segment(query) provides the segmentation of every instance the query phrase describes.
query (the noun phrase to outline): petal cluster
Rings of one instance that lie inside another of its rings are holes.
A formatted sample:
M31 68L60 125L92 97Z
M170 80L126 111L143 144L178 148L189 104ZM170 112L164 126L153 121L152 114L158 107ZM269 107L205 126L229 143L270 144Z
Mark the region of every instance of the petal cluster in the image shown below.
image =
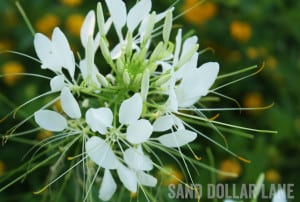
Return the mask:
M82 153L83 158L87 158L88 165L92 162L96 166L102 169L102 178L99 193L99 198L105 201L110 200L117 190L118 181L122 182L123 186L131 192L137 192L139 186L155 187L158 183L152 172L155 168L159 168L152 155L157 148L181 152L180 148L195 141L197 137L197 131L189 126L180 116L181 109L192 109L205 96L210 93L219 71L219 64L215 62L209 62L198 66L198 38L193 36L183 40L181 28L178 30L174 44L171 40L171 35L173 19L172 15L173 7L161 13L151 12L152 4L151 0L141 0L128 10L124 0L105 0L107 12L103 11L102 3L98 3L96 11L92 10L87 15L81 28L80 39L83 50L76 64L74 55L65 36L59 28L54 29L51 39L40 33L35 34L34 46L42 68L51 70L55 74L50 81L50 94L56 94L62 110L48 109L48 105L35 112L34 117L38 126L44 129L59 133L75 133L80 136L84 147ZM151 43L154 36L161 36L162 40L157 43ZM109 39L112 33L118 41ZM109 13L107 19L104 13ZM102 68L104 63L106 67Z

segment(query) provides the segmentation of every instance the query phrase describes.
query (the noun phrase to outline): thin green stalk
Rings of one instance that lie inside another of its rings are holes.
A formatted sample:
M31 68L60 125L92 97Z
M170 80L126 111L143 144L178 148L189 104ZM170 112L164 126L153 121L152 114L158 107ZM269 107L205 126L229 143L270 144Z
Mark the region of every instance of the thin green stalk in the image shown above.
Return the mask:
M22 16L31 33L34 37L35 34L35 31L26 14L22 7L18 1L16 1L16 3L15 3L17 8Z
M228 77L234 76L245 72L250 71L259 67L256 65L253 66L251 66L240 70L225 74L218 76L217 79L222 79Z
M155 142L148 142L149 145L153 147L157 148L162 151L166 153L173 154L173 155L178 157L183 157L183 158L189 162L199 166L209 171L219 174L231 177L236 177L238 176L234 173L227 172L220 170L217 169L203 163L198 160L191 158L183 154L182 155L182 156L179 153L176 149L169 148L165 147L163 147L159 144Z
M254 137L253 135L239 130L234 130L230 128L225 127L217 125L217 127L215 124L215 127L221 131L230 132L228 133L236 135L250 139L253 139ZM193 124L200 126L204 126L210 128L211 128L210 124L206 122L201 122L193 119L182 117L180 117L182 120L188 123Z
M0 189L0 192L4 191L6 189L11 186L15 183L21 180L27 175L30 173L31 173L42 166L44 166L46 164L60 153L58 152L57 152L51 156L43 161L37 164L26 172L15 179Z
M10 141L12 141L24 144L33 145L33 146L39 143L37 142L39 141L33 140L29 140L22 138L17 137L14 137L10 138Z

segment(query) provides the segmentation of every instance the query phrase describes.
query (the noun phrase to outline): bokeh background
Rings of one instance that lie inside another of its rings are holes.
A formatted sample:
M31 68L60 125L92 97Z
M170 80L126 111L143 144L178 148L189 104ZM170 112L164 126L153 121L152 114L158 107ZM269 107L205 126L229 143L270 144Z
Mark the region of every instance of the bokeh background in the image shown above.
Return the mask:
M215 177L217 182L238 184L245 183L254 183L261 172L265 173L265 183L295 183L294 192L296 199L300 196L299 184L300 180L300 90L300 1L292 0L266 0L262 1L246 0L209 0L198 6L199 0L181 0L176 4L175 15L183 15L174 22L174 30L183 27L185 35L196 34L199 38L200 49L211 48L199 57L199 62L218 61L221 67L221 73L228 73L254 65L260 66L264 65L264 69L258 74L222 89L222 93L233 98L243 107L262 107L274 104L271 108L266 110L239 112L221 112L219 120L252 128L278 131L278 134L253 133L253 139L225 133L230 149L236 153L250 160L250 164L243 163L207 141L200 142L200 149L199 153L204 163L211 163L209 156L213 156L214 165L221 170L234 172L240 175L235 179L212 175L207 171L199 170L199 177L196 181L203 184L208 183ZM36 57L33 48L33 37L16 6L14 0L0 0L0 74L19 73L40 73L46 75L50 72L40 70L39 64L27 58L15 54L2 52L8 50L13 50ZM69 0L19 0L36 32L41 32L50 36L54 27L59 26L64 32L71 43L72 49L77 50L81 48L79 39L80 27L87 11L95 8L97 1ZM0 77L0 117L3 117L17 106L37 95L49 89L48 82L44 80L30 77ZM0 176L1 188L11 180L3 180L7 173L22 164L22 156L30 147L30 141L37 142L53 134L43 132L27 136L28 142L20 139L9 141L0 147ZM12 187L0 193L0 201L41 201L41 197L31 194L43 185L49 168L45 167L29 175ZM1 136L8 129L33 112L35 106L29 105L18 112L15 118L10 117L0 124ZM175 1L167 0L161 1L153 0L153 6L157 11L162 11L169 7ZM213 106L238 107L233 101L223 100ZM170 164L169 169L180 177L180 171L175 165ZM66 193L63 201L67 201L68 196L72 196L71 187ZM167 195L167 186L162 185L162 195ZM172 183L177 183L164 178L165 184ZM130 5L136 1L125 1ZM221 79L217 84L225 84ZM237 79L245 74L232 78ZM31 127L30 123L23 127ZM221 137L211 135L217 139ZM189 12L183 13L192 7ZM168 201L163 197L163 201Z

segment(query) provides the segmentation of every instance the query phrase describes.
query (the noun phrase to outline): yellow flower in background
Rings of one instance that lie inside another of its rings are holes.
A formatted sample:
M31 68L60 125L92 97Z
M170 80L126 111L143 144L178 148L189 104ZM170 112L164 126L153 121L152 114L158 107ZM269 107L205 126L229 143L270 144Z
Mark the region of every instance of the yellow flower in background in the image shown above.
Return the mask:
M18 20L17 16L14 10L10 9L8 9L4 11L4 19L3 19L5 24L9 26L9 27L13 27L17 24Z
M260 54L258 49L254 47L248 47L246 51L246 54L249 59L254 59L258 58Z
M226 159L221 162L219 168L222 171L226 172L235 173L238 177L241 174L242 170L242 168L238 160L231 158L230 159ZM224 180L233 179L233 177L221 175L218 176L220 180Z
M252 28L250 24L246 22L238 21L232 21L229 28L230 30L231 36L235 39L242 42L246 42L251 38L252 34Z
M13 43L8 39L0 39L0 51L2 51L11 50L13 46Z
M80 36L80 30L84 20L84 16L80 14L72 14L74 15L70 15L66 20L65 25L69 33L75 36Z
M163 167L164 171L159 169L158 176L161 180L162 184L166 186L170 184L179 184L183 179L183 175L176 167L172 166L167 166Z
M4 64L1 69L2 74L6 75L8 75L3 78L5 84L9 86L11 86L15 84L21 77L22 76L16 75L11 75L11 76L8 74L24 73L25 71L25 69L21 63L11 61Z
M238 51L233 51L229 52L228 56L228 60L231 62L237 62L241 61L242 56L240 52Z
M50 36L54 28L60 24L60 20L59 19L56 15L52 14L47 14L41 18L37 21L35 25L36 27L37 32L40 32L45 34L49 36Z
M82 0L60 0L61 3L67 6L74 7L79 6L82 2Z
M267 182L274 183L279 183L281 181L281 177L277 170L273 169L270 169L266 171L265 174L265 179Z
M275 57L273 56L269 56L266 60L266 64L267 68L272 69L272 70L276 68L277 66L277 61Z
M5 165L3 161L1 159L0 161L0 176L2 176L4 174L5 170Z
M243 102L243 106L247 108L253 108L262 107L263 105L263 95L262 97L261 93L257 92L253 92L248 94L244 97Z
M194 8L195 4L199 3L199 0L185 0L182 10L183 10L183 12L189 9L192 9L184 14L184 18L189 22L197 25L201 25L205 23L207 21L215 16L217 11L217 6L215 3L209 2L201 4L195 7Z

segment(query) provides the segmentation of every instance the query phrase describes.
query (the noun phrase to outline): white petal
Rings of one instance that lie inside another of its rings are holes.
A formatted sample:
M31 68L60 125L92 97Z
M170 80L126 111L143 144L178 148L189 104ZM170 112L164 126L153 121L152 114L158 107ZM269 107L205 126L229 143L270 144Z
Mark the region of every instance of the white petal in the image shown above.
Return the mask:
M61 105L64 112L71 118L78 119L81 117L81 113L80 108L78 103L71 92L69 88L65 87L64 87L61 92L60 97L61 101Z
M185 75L189 74L189 72L194 70L197 66L199 53L195 53L192 57L190 61L186 63L181 67L180 68L179 70L175 72L175 79L178 80L182 79Z
M101 187L99 191L99 198L104 201L107 201L111 199L111 198L115 192L117 188L117 185L112 176L109 170L107 169L105 169L104 175L102 180Z
M140 26L139 27L139 32L138 30L141 39L143 39L144 36L147 28L148 22L149 24L150 14L149 14L147 15L146 15L142 21ZM155 23L156 23L165 18L167 13L167 12L175 10L174 9L174 7L173 7L169 9L164 12L160 13L155 15Z
M141 96L144 102L145 100L146 102L148 94L149 90L150 76L149 68L148 70L147 68L144 72L142 79L141 86Z
M155 21L158 22L166 17L167 13L169 12L173 12L174 11L174 7L172 7L167 10L163 12L156 15Z
M162 67L162 71L163 73L172 68L172 65L167 62L161 61L159 61L158 64L160 64Z
M153 169L153 164L151 160L148 156L144 155L142 150L137 149L133 148L128 148L124 153L124 160L129 167L135 170L143 170L148 171Z
M48 110L40 110L36 112L35 112L34 116L35 120L36 123L42 128L47 130L56 132L63 131L67 126L67 122L65 118L57 112Z
M184 41L182 48L181 56L185 55L190 49L190 48L195 46L197 44L198 38L195 36L191 36L193 37L190 37Z
M139 171L137 172L137 176L138 182L142 185L151 187L155 187L157 184L157 179L151 175L145 173L141 171Z
M197 135L196 133L186 130L179 130L177 131L169 134L163 135L157 138L160 143L167 147L180 147L193 141L196 139Z
M140 26L139 27L139 32L138 30L141 39L143 39L144 36L146 32L147 27L150 17L150 15L147 15L142 21Z
M64 81L65 77L63 75L59 75L54 77L50 80L50 84L51 90L52 92L61 91L65 85Z
M181 130L185 129L185 127L183 121L179 118L174 115L173 116L174 124L176 125L177 129L177 130Z
M94 109L96 108L90 108L86 113L86 121L87 123L95 133L95 130L101 134L103 134L107 133L107 128L110 128L112 124L113 119L113 115L111 110L108 108L100 108Z
M151 0L141 0L132 7L128 13L127 20L127 24L128 30L132 33L138 25L149 13L152 5Z
M122 102L122 103L119 110L119 122L122 124L129 124L135 122L140 116L142 111L143 103L141 95L138 92L131 97Z
M34 47L39 59L41 60L42 66L40 67L45 68L47 68L51 70L56 72L61 70L61 67L58 61L57 54L56 54L52 43L45 35L38 33L36 33L34 39Z
M169 97L166 104L167 106L166 110L169 112L177 112L178 110L178 104L177 95L174 90L175 89L170 89L169 93Z
M68 42L67 39L63 33L60 29L56 27L53 32L52 37L52 42L59 61L63 67L67 69L72 79L73 77L74 79L75 67L75 59Z
M168 115L160 117L153 123L153 131L161 132L164 131L171 129L174 124L174 117L171 115Z
M121 0L105 0L106 3L111 16L113 22L116 29L118 33L121 33L121 29L122 29L126 22L127 17L127 13L125 3Z
M122 48L123 44L122 43L118 43L113 49L110 54L111 54L111 58L114 60L120 57L122 53Z
M109 17L106 22L105 25L104 29L105 27L105 36L110 29L112 24L112 19L113 18Z
M214 62L209 62L204 64L200 67L192 70L187 73L184 77L182 81L176 90L176 92L178 103L180 107L188 107L192 105L196 102L203 96L207 95L209 89L217 78L219 67L218 63Z
M87 154L91 159L94 162L98 165L104 168L109 169L116 169L118 164L118 162L117 158L114 153L110 147L105 141L98 137L94 136L87 141L85 145Z
M91 70L91 77L93 84L95 84L99 89L101 86L101 85L98 80L96 75L100 72L99 71L96 65L94 64ZM85 58L84 60L81 60L79 64L79 68L82 75L85 80L88 76L87 66L87 62Z
M91 36L93 39L95 24L95 13L92 9L86 16L82 25L80 32L80 36L82 45L86 48L89 36Z
M135 173L130 169L119 163L119 165L117 169L117 172L120 179L123 184L129 191L133 192L137 192L137 181Z
M182 37L182 29L179 29L176 36L176 43L174 55L173 64L176 64L178 62L179 58L179 54L181 49Z
M135 144L139 144L144 142L147 140L148 140L152 133L153 129L153 128L149 121L144 119L142 119L133 123L128 126L126 134L126 138L130 143Z
M95 37L95 38L93 42L93 46L94 54L96 52L99 47L100 41L101 36L99 32L98 32Z
M215 81L217 77L219 70L219 64L216 62L209 62L200 66L197 70L198 70L197 75L201 75L201 79L197 80L199 81L197 84L197 89L201 90L204 97L208 92L209 89Z
M287 202L287 200L285 192L283 189L279 189L274 195L272 199L272 202Z

